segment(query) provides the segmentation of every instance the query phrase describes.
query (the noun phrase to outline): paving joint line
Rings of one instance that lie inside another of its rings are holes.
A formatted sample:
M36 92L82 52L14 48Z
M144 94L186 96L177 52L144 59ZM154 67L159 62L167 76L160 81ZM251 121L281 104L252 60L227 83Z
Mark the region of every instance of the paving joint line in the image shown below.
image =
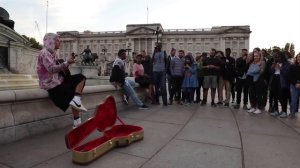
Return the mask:
M0 162L0 167L2 165L8 167L8 168L12 168L14 167L7 164Z
M136 119L134 120L139 120L134 123L136 123L140 121L154 122L155 123L168 124L178 125L181 126L185 124L183 124L173 123L160 121L156 121L143 119ZM134 118L127 117L123 117L129 119L134 119Z
M145 157L132 154L124 152L118 151L112 151L114 152L128 155L140 158L148 160L150 158Z
M251 132L244 132L242 131L241 133L245 134L260 135L272 137L287 138L288 138L300 140L299 137L300 139L300 136L296 137L294 136L290 136L278 135L274 135L263 133L258 133L249 131Z
M286 126L291 129L295 132L296 132L296 134L300 135L300 133L293 127L281 120L282 119L276 118L278 120Z
M180 140L184 141L197 143L210 145L214 146L225 147L234 149L238 149L241 150L241 148L237 147L230 146L217 144L206 142L197 141L184 139L178 138L174 140Z
M240 129L238 123L235 113L232 108L229 108L235 120L235 121L238 131L240 139L241 146L241 150L242 164L242 168L245 168L245 159L244 152L243 141Z
M67 151L60 154L49 158L43 161L37 163L29 167L32 168L33 168L42 164L48 161L52 160L61 156L65 154L70 152L70 150Z
M186 122L185 124L181 125L182 126L174 136L166 143L156 152L145 162L138 168L141 168L146 164L155 156L163 149L173 140L175 139L175 138L183 129L190 121L196 113L197 110L195 110L190 117ZM197 109L199 108L198 106Z

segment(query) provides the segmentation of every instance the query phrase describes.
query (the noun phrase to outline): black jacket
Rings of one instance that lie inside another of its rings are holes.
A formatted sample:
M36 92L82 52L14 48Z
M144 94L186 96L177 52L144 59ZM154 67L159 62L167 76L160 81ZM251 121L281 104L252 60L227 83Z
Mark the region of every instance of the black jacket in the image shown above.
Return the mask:
M242 59L244 58L240 57L236 60L236 66L235 71L236 77L241 77L239 78L243 77L243 75L247 73L249 66L250 65L245 62L247 61Z
M125 73L118 65L114 65L113 69L112 67L112 72L110 78L110 82L116 82L121 84L121 86L123 86L125 81Z
M223 78L223 79L232 81L235 77L235 59L232 57L223 57L221 58L222 62L221 71L221 75Z

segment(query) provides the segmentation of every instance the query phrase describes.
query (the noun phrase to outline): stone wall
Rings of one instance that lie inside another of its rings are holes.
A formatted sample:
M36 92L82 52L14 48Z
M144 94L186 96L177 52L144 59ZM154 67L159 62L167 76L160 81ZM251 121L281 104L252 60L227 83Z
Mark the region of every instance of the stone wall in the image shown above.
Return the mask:
M3 57L8 58L8 65L5 65L9 70L15 73L28 74L36 74L35 70L36 64L36 57L38 52L39 51L30 47L31 45L29 41L15 31L0 23L0 47L3 49L9 51L2 56Z
M10 48L10 70L13 72L21 74L36 74L36 58L39 50L34 49L29 47L24 46L14 45L12 44Z
M73 121L70 107L65 113L56 107L48 97L48 95L46 91L39 89L28 89L26 90L14 90L0 91L0 143L6 143L22 139L30 136L35 135L60 128L68 126L71 128ZM81 113L82 120L84 120L92 116L97 105L98 105L103 101L106 96L111 95L115 97L117 104L117 109L122 110L135 104L132 103L128 106L123 104L120 94L121 92L110 85L99 85L97 86L86 86L83 95L83 102L88 111L87 113ZM138 90L139 95L144 92Z

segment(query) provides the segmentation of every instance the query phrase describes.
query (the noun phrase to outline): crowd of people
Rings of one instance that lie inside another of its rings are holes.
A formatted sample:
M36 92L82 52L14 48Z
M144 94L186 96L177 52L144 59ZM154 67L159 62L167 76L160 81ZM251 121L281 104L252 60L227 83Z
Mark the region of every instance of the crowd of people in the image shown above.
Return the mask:
M209 53L203 53L195 58L191 53L187 53L183 50L177 51L173 47L168 55L159 44L155 49L152 56L147 55L144 50L134 58L135 62L132 69L132 75L134 79L141 87L146 88L146 98L150 100L152 104L161 104L161 99L163 106L171 105L175 102L181 105L185 105L189 106L193 103L207 104L209 90L211 97L210 103L212 107L232 105L236 110L242 106L248 113L259 114L267 110L271 116L278 116L282 118L288 117L288 110L290 111L289 116L295 118L299 103L300 85L300 52L293 59L289 52L274 48L270 54L265 49L255 48L250 52L246 49L242 49L240 57L236 59L232 57L230 48L225 48L225 53L212 48ZM144 107L149 108L143 103L137 103L136 98L136 93L128 92L124 89L127 96L132 97L134 101L140 108ZM111 78L111 82L115 85L114 77L121 74L120 72L114 72L115 66L120 58L120 54L114 64ZM134 83L130 78L126 78L124 69L123 67L122 80L128 80ZM124 86L120 82L118 86ZM136 86L132 84L132 90ZM125 66L123 60L121 65ZM124 55L127 55L124 49Z
M172 47L169 55L163 50L161 45L156 45L152 56L147 55L144 50L134 58L135 62L132 69L132 74L134 80L126 77L125 69L126 49L119 50L118 55L113 64L112 72L110 77L110 81L115 88L122 87L124 101L128 103L129 96L140 109L147 109L149 108L137 95L134 89L137 83L142 87L146 89L146 97L152 104L159 105L161 99L163 106L171 105L175 102L180 105L185 105L189 106L193 103L201 103L201 105L206 105L208 101L208 92L210 89L211 101L211 106L215 107L223 105L228 107L232 103L236 109L240 108L241 104L248 113L260 114L264 111L269 103L267 111L273 116L288 117L288 106L289 104L290 117L295 118L298 111L300 91L300 52L291 60L291 54L280 50L276 48L270 53L263 49L257 48L248 53L247 49L242 49L240 57L236 59L231 56L231 48L226 48L225 53L212 48L209 53L203 53L199 56L194 57L191 53L185 53L184 49L178 51ZM68 66L76 62L75 53L65 61L60 61L57 57L56 52L60 45L59 35L52 33L47 33L43 39L44 47L39 53L37 57L37 71L40 88L47 90L50 98L56 106L65 111L71 106L74 120L73 127L76 128L81 122L79 111L86 112L87 110L83 105L81 101L81 96L85 83L86 77L81 74L71 75L68 70ZM216 92L218 95L218 100L216 103ZM279 103L281 106L281 111L279 108ZM243 95L243 102L241 99Z

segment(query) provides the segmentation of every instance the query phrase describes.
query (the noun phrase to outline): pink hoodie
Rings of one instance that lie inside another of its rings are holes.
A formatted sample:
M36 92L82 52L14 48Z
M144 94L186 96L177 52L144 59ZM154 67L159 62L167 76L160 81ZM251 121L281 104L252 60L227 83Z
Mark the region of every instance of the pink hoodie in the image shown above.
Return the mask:
M57 57L56 56L55 41L59 38L57 34L51 33L47 33L44 38L43 40L44 44L44 48L40 51L37 57L37 68L36 68L39 80L39 85L41 89L49 90L49 89L53 88L58 85L60 85L63 81L63 77L59 75L59 72L68 68L68 64L66 63L56 65L56 61Z

